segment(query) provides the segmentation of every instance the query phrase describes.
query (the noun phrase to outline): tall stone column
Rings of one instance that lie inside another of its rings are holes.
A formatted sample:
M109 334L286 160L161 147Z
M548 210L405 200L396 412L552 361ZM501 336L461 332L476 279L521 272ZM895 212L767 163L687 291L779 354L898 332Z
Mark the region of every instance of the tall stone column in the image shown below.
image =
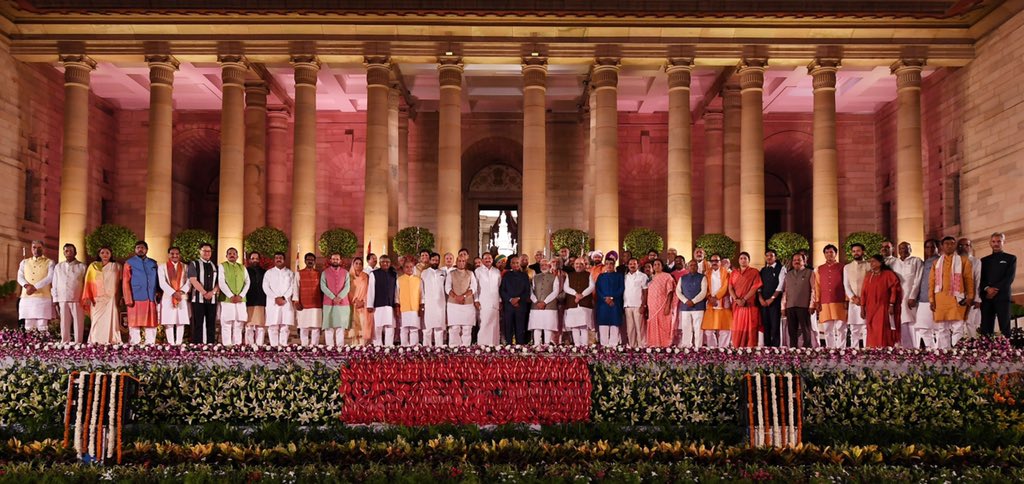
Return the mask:
M173 187L172 166L173 100L172 95L174 73L178 68L179 63L174 57L167 55L154 55L145 57L150 69L150 94L146 194L145 239L149 245L149 256L162 262L167 256L167 251L171 244L172 196Z
M88 145L90 74L97 64L86 55L62 55L60 61L65 69L64 78L64 117L61 177L59 234L60 247L67 243L74 244L84 255L88 205L89 171Z
M254 230L265 225L267 220L266 195L268 185L266 176L267 118L267 100L268 90L264 82L258 81L245 84L246 103L245 114L245 167L244 176L245 204L244 233L248 234Z
M232 247L242 251L245 200L244 181L245 157L244 86L247 68L243 56L221 56L219 60L222 70L221 156L220 163L218 238L216 254L220 254Z
M896 240L909 242L912 247L923 247L925 218L924 213L923 178L921 134L921 72L925 62L921 59L902 59L892 65L892 72L897 76L897 100L896 213L897 226Z
M720 107L710 108L704 112L706 146L705 157L704 184L704 226L703 233L724 233L723 217L724 213L723 168L723 114Z
M741 116L741 144L740 149L741 159L740 182L741 204L740 227L740 249L749 252L754 258L766 248L765 231L764 151L763 136L763 88L764 73L767 63L765 59L746 59L739 71L741 86L742 109Z
M408 160L409 112L409 107L399 107L399 124L398 128L399 140L398 194L398 223L399 229L410 226L411 222L409 214L409 183ZM423 225L418 222L417 225Z
M815 266L824 263L823 248L829 244L840 245L839 223L838 166L836 131L836 73L839 66L839 59L818 59L809 66L809 72L813 79L813 111L812 228L813 237L812 252Z
M295 92L294 105L293 163L291 255L298 254L301 258L305 252L316 253L316 193L317 169L316 134L317 124L316 101L317 79L320 63L315 55L301 55L290 58L294 71Z
M461 216L462 198L461 151L461 95L463 66L459 57L440 57L439 64L440 98L439 103L439 134L437 219L438 233L438 252L456 251L462 246Z
M594 87L596 110L592 115L596 117L595 124L595 179L595 244L597 249L606 252L610 250L618 250L619 238L618 153L617 85L619 66L618 59L608 58L599 58L593 68L592 80Z
M388 90L387 110L388 158L388 174L387 178L388 198L388 236L389 246L399 228L398 223L399 197L400 192L399 183L399 105L400 96L398 89L393 87Z
M723 225L725 234L738 242L740 238L740 214L741 198L740 193L741 157L740 153L741 137L741 112L742 102L738 85L728 84L723 90L723 181L721 187L723 194Z
M548 246L547 235L547 203L546 116L546 81L547 67L545 58L529 57L523 60L522 72L523 80L523 117L524 121L523 144L523 178L533 189L523 191L522 197L523 203L519 224L521 228L520 245L520 252L530 254L538 250L546 250Z
M288 124L290 115L286 108L275 108L268 110L267 121L266 153L267 217L267 225L288 232L290 231L290 207L292 196L287 151Z
M389 84L391 71L390 62L386 57L367 57L366 61L367 77L367 122L364 212L364 251L372 250L378 254L388 253L389 205L389 192L390 182L388 178L390 166L389 131Z
M595 230L594 216L595 200L594 180L595 176L596 148L596 94L592 88L593 84L591 78L590 91L588 98L588 107L586 113L588 125L588 140L586 156L584 162L583 187L582 187L584 207L583 212L584 216L583 229L592 237Z
M691 125L690 108L690 87L692 59L671 59L667 68L669 89L669 101L667 177L667 237L668 247L675 248L687 257L692 253L693 238L692 195Z

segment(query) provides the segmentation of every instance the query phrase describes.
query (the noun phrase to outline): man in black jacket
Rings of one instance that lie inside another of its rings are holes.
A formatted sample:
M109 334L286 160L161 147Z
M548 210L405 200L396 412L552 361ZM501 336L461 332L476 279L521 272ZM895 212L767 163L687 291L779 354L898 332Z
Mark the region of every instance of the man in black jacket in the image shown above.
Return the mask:
M1006 236L1002 233L993 233L990 239L990 246L994 252L990 255L982 258L981 281L979 286L982 295L981 312L981 334L988 336L993 334L995 319L998 316L1000 331L1004 336L1009 336L1010 329L1009 318L1011 299L1011 288L1015 277L1016 257L1002 251Z
M499 289L499 294L503 304L502 313L502 325L501 332L504 338L505 344L514 344L524 345L528 344L527 319L530 308L531 283L528 275L520 269L523 261L528 261L525 256L518 257L510 256L510 270L502 277Z

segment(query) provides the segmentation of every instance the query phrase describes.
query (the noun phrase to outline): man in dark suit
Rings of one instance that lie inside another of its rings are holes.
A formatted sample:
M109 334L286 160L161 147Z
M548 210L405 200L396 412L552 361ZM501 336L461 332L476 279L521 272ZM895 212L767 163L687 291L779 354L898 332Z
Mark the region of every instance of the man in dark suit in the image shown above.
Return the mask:
M988 336L993 334L995 320L998 316L1000 331L1004 336L1009 336L1010 329L1009 318L1011 299L1011 288L1015 277L1016 257L1002 251L1006 236L1002 233L993 233L990 239L990 243L993 253L981 259L982 266L979 285L982 296L981 311L981 334Z

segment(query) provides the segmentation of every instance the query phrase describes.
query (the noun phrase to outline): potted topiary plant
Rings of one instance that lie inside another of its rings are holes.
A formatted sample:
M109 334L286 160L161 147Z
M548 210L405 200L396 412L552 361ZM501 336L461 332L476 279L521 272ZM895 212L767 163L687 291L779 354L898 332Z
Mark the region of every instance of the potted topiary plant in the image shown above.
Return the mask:
M96 258L100 247L109 247L115 259L122 260L126 259L134 255L134 249L135 243L138 239L137 235L131 230L124 226L115 224L103 224L98 227L92 232L86 236L86 251L89 258Z
M199 259L199 249L202 244L207 243L212 245L216 245L216 239L210 232L200 229L187 229L178 233L175 237L172 244L180 249L182 261L190 261ZM217 259L216 250L212 258Z
M810 250L810 245L807 239L803 236L797 233L791 232L780 232L773 235L768 242L768 248L775 251L777 256L784 265L788 264L793 255L802 250Z
M426 228L413 226L404 228L398 231L394 238L393 245L395 250L398 255L414 255L421 250L432 250L435 243L434 235Z
M578 256L584 255L590 250L591 242L588 234L583 230L567 228L556 230L551 236L551 245L555 251L559 251L563 247L568 248L570 254Z
M348 229L342 228L335 228L322 233L319 239L318 247L322 256L326 257L335 252L345 257L350 257L354 255L359 248L359 242L354 232Z
M662 237L653 230L643 227L633 229L627 233L623 240L623 249L629 251L633 254L646 254L652 250L660 253L664 248L664 241Z
M847 260L853 260L851 248L853 244L858 243L862 244L865 249L865 256L869 257L880 253L881 244L887 239L881 234L876 232L862 231L852 233L847 236L844 247Z
M255 229L244 237L244 249L246 256L253 251L259 252L261 259L261 265L265 268L269 268L273 263L273 255L278 252L287 253L289 249L289 242L287 237L282 230L268 226Z
M720 257L735 261L738 254L738 245L734 240L724 234L716 233L702 234L695 243L695 248L703 248L709 257L714 254L719 254Z

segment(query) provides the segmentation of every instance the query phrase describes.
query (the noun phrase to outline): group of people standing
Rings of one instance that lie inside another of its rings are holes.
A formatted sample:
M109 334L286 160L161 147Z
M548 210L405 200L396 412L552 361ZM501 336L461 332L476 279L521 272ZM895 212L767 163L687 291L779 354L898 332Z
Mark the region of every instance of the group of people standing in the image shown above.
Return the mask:
M992 335L996 318L1002 334L1009 334L1010 289L1015 275L1016 257L1003 252L1005 236L997 232L990 237L992 254L978 261L971 254L970 240L949 237L925 242L925 260L912 256L910 243L883 243L879 254L867 258L863 245L852 244L852 261L840 265L838 248L829 244L824 250L825 264L809 268L806 250L796 253L786 265L769 249L761 269L753 268L750 253L740 253L735 268L728 259L698 248L689 262L671 248L665 261L653 250L641 259L624 254L591 252L588 257L573 257L565 247L551 259L539 251L532 265L525 254L506 258L486 253L472 259L467 249L442 255L428 251L391 261L388 255L353 258L348 265L340 254L330 254L325 267L318 269L315 254L304 254L304 268L292 272L283 253L273 254L273 267L263 269L261 253L250 253L244 265L236 248L229 248L222 263L212 262L213 246L203 243L196 260L185 263L177 246L169 249L166 264L148 257L148 244L138 240L134 254L121 265L114 261L109 247L100 249L93 264L79 263L74 245L63 246L65 260L57 264L43 256L42 242L32 242L32 255L20 264L17 281L23 287L20 310L28 330L46 330L50 320L59 316L63 342L83 342L85 312L92 317L88 343L121 343L119 302L125 303L131 344L154 344L162 324L168 344L181 345L188 325L191 343L214 343L219 320L221 344L287 345L295 326L302 346L320 345L322 332L326 346L350 344L394 345L397 331L400 345L590 344L595 336L600 345L633 347L890 346L949 348L966 335Z

